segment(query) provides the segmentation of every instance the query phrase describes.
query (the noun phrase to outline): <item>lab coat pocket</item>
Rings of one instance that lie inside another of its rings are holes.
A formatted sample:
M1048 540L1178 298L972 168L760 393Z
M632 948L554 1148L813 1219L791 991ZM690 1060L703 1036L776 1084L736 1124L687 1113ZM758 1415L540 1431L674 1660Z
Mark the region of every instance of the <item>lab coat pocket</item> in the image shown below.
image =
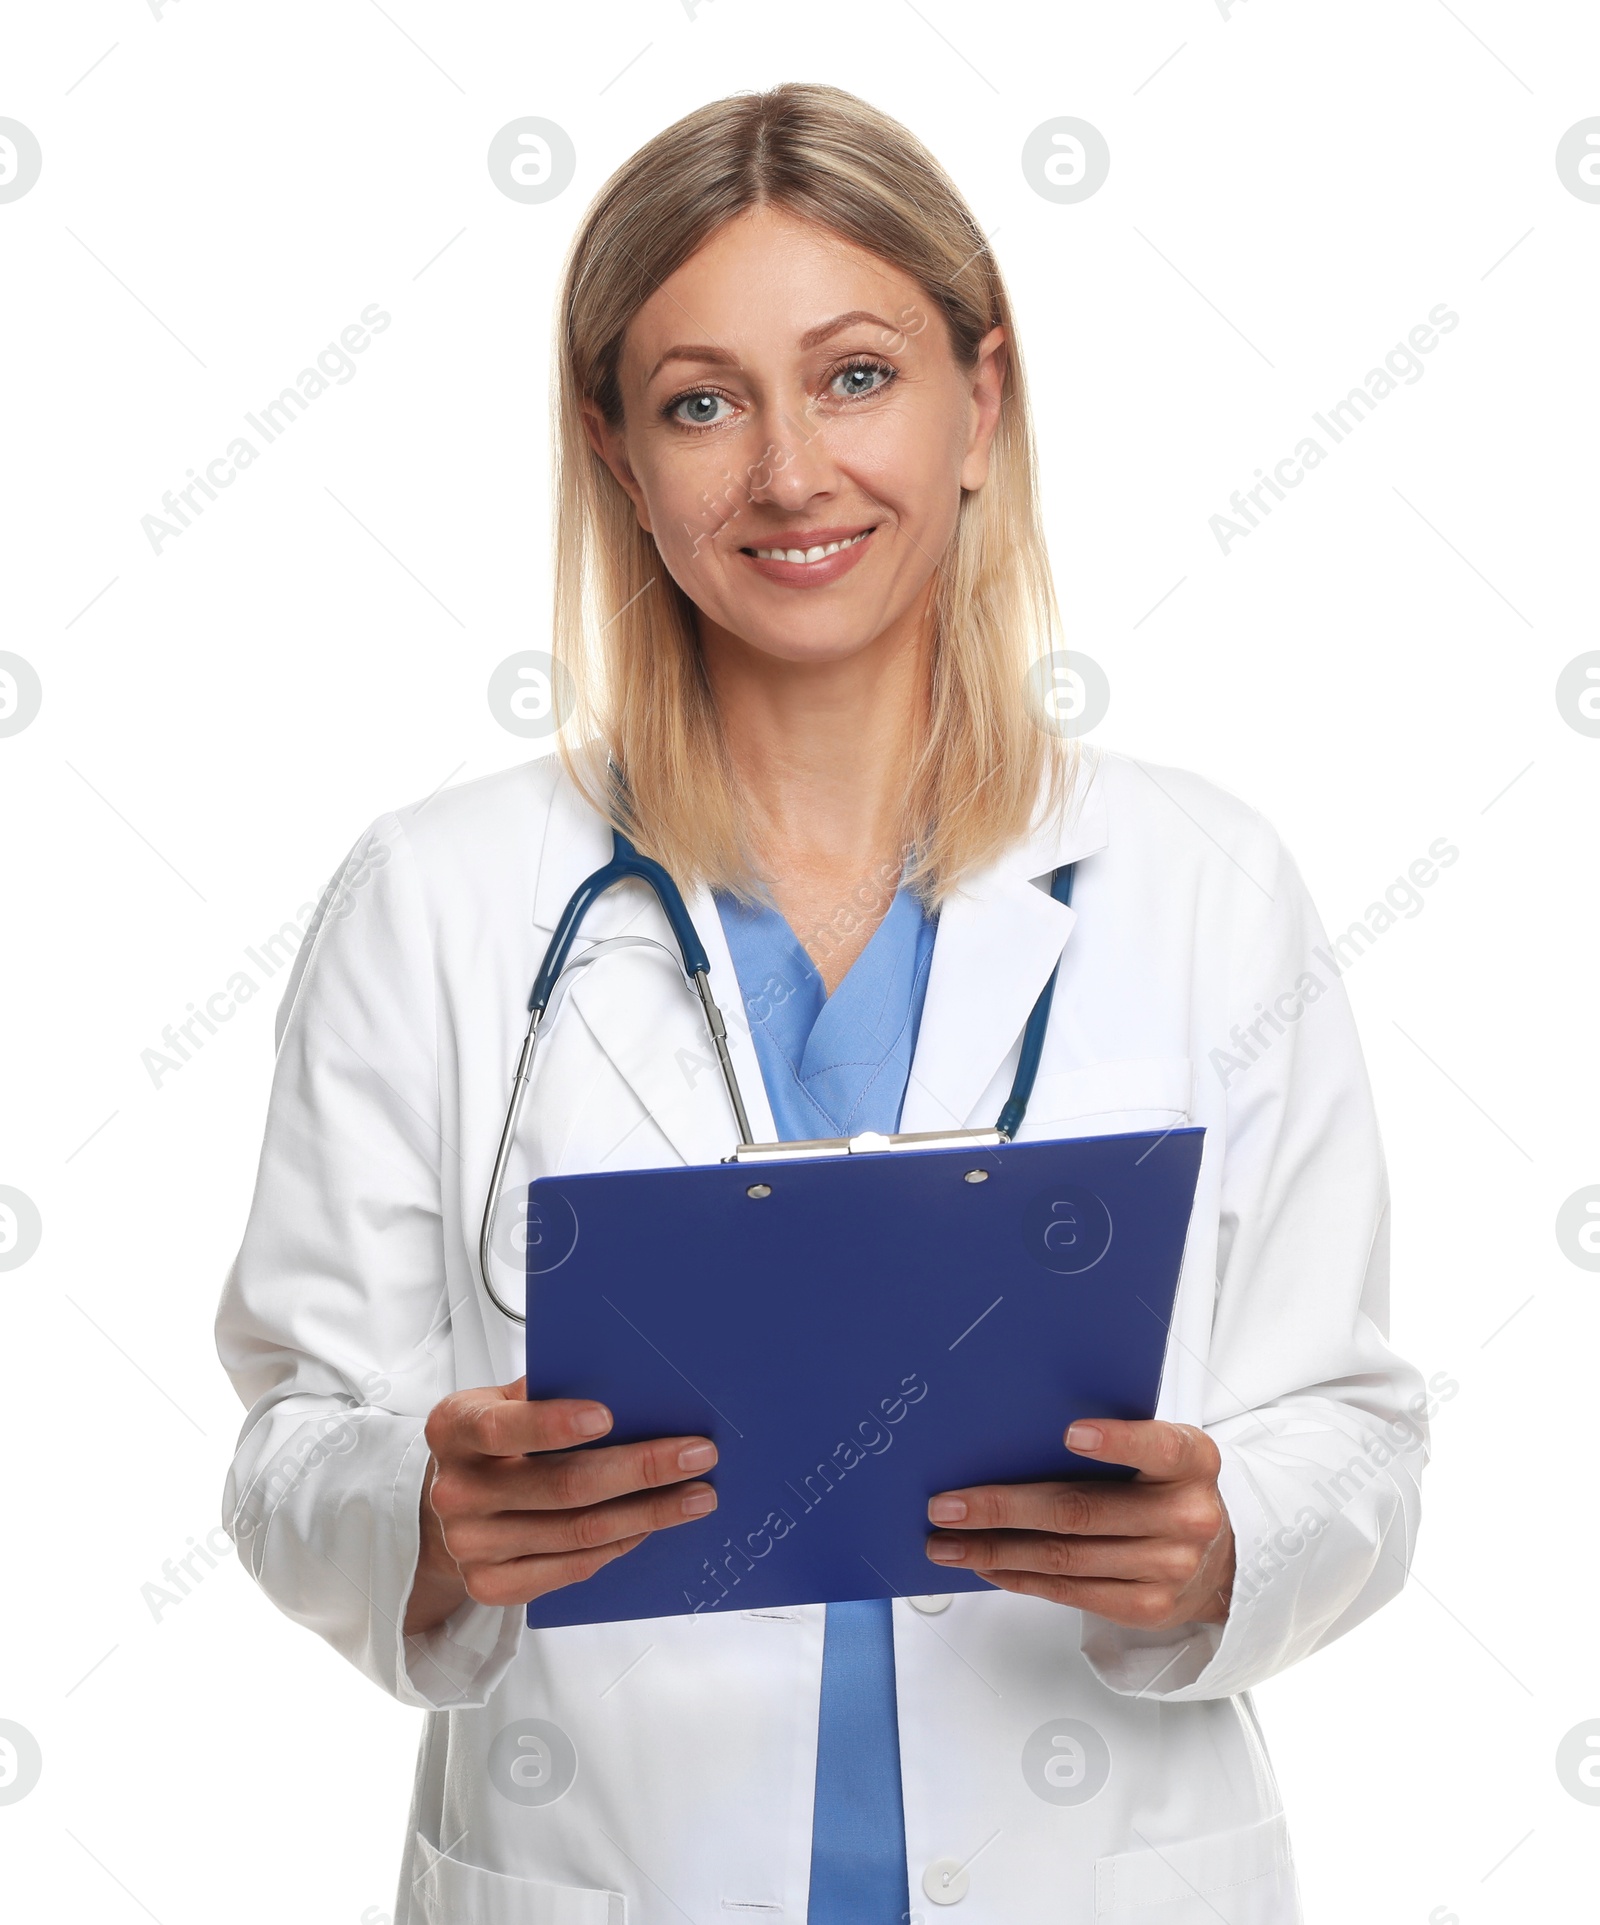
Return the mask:
M1238 1925L1295 1925L1301 1917L1285 1819L1279 1814L1249 1826L1098 1860L1095 1869L1095 1917L1106 1925Z
M1102 1062L1068 1070L1041 1073L1036 1080L1022 1134L1025 1139L1107 1134L1176 1126L1189 1120L1192 1100L1192 1065L1189 1057L1163 1057Z
M442 1853L418 1833L415 1838L417 1871L415 1886L423 1925L627 1925L626 1899L619 1893L550 1884L502 1875Z

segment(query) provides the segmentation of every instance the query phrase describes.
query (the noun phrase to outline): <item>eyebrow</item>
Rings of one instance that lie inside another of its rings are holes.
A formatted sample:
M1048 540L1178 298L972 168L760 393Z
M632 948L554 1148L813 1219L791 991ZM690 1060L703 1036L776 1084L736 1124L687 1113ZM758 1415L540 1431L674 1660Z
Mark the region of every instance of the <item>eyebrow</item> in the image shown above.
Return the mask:
M846 312L809 330L799 338L802 351L814 348L851 326L863 323L875 324L891 335L902 332L870 311L857 309ZM667 349L660 357L647 378L652 381L667 362L675 360L690 361L708 365L739 366L739 358L729 351L711 344L679 344Z

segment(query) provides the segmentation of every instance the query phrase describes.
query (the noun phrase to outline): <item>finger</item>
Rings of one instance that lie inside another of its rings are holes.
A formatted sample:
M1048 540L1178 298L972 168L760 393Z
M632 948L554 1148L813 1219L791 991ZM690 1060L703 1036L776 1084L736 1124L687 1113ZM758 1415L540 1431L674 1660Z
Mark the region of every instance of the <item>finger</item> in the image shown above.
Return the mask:
M588 1578L605 1565L641 1544L649 1533L640 1534L587 1551L576 1551L547 1556L531 1556L511 1562L468 1567L462 1575L470 1596L479 1603L500 1607L519 1605Z
M1193 1478L1214 1480L1220 1467L1220 1454L1211 1438L1196 1426L1154 1420L1134 1421L1099 1418L1075 1420L1064 1436L1069 1449L1082 1456L1135 1469L1148 1481L1170 1482Z
M1137 1536L1158 1535L1178 1522L1178 1493L1169 1486L1124 1481L1101 1483L1078 1481L1014 1485L989 1485L942 1493L928 1502L928 1521L945 1528L1036 1530L1063 1534Z
M705 1475L717 1463L717 1447L704 1437L678 1437L584 1450L541 1454L511 1459L484 1460L460 1473L463 1488L471 1491L470 1507L481 1511L571 1509Z
M524 1378L512 1384L468 1389L445 1398L431 1413L425 1430L430 1449L441 1462L478 1456L509 1457L529 1452L567 1449L605 1434L612 1426L611 1412L593 1399L557 1399L528 1401L523 1394Z
M1159 1629L1184 1620L1175 1615L1179 1608L1172 1588L1159 1584L1087 1578L1064 1578L1023 1571L982 1572L986 1582L1017 1594L1041 1597L1131 1628Z
M947 1566L967 1568L987 1577L1002 1571L1040 1573L1058 1577L1112 1579L1181 1585L1190 1581L1204 1554L1199 1546L1162 1538L1079 1537L1027 1532L981 1533L930 1536L926 1548L930 1561Z
M709 1515L718 1506L714 1487L702 1482L615 1500L581 1509L542 1511L513 1511L464 1517L446 1526L446 1547L459 1566L481 1563L507 1563L533 1556L592 1550L642 1533L669 1528Z
M503 1497L504 1508L516 1511L562 1511L625 1496L636 1490L658 1490L662 1484L683 1484L685 1476L703 1476L716 1464L716 1448L709 1438L651 1438L642 1444L607 1444L598 1450L559 1451L490 1466L491 1484Z

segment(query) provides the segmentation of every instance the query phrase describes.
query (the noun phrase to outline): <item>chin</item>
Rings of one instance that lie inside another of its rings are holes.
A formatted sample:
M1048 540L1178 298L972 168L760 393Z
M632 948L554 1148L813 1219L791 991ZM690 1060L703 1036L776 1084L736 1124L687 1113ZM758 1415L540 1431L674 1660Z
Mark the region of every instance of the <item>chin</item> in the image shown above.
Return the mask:
M820 634L813 627L802 633L765 630L758 627L741 627L726 623L746 649L775 660L801 664L814 663L821 664L847 659L870 648L882 628L875 623L839 624Z

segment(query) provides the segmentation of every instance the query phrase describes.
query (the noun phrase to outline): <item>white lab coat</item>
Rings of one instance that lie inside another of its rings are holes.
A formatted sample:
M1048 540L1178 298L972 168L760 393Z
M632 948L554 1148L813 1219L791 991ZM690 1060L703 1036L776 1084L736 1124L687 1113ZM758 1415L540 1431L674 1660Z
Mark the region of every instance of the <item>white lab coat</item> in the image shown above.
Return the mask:
M1062 967L1025 1138L1203 1124L1208 1131L1158 1414L1203 1425L1216 1441L1241 1566L1227 1625L1146 1634L1000 1590L894 1603L893 1622L912 1916L989 1924L1286 1925L1300 1916L1285 1818L1247 1690L1360 1622L1401 1588L1414 1539L1425 1437L1421 1380L1386 1348L1388 1195L1381 1146L1351 1013L1301 878L1270 826L1198 777L1107 755L1085 765L1073 810L970 879L942 911L902 1129L991 1124L1008 1090L1025 1016L1058 957ZM288 990L255 1200L218 1317L219 1353L248 1409L223 1502L244 1563L270 1597L401 1702L427 1708L395 1925L706 1925L729 1916L805 1921L824 1611L818 1606L527 1632L519 1611L466 1604L436 1632L406 1639L400 1628L417 1554L426 1413L449 1391L518 1377L523 1333L488 1304L476 1274L476 1237L532 979L568 892L609 854L609 833L550 758L459 787L379 818L327 891ZM695 1000L659 953L632 947L581 973L539 1056L515 1184L534 1174L719 1160L735 1133ZM772 1124L715 904L690 895L756 1133ZM529 1717L566 1735L545 1758L547 1803L516 1802L496 1787L489 1754L497 1733ZM1092 1798L1061 1802L1094 1781L1028 1739L1061 1718L1099 1733L1110 1773ZM585 933L669 935L652 896L630 882L595 907ZM1079 859L1072 909L1046 894L1051 869Z

